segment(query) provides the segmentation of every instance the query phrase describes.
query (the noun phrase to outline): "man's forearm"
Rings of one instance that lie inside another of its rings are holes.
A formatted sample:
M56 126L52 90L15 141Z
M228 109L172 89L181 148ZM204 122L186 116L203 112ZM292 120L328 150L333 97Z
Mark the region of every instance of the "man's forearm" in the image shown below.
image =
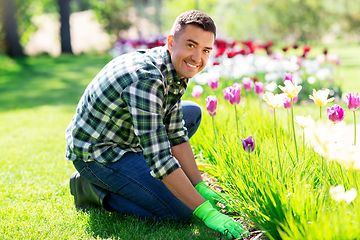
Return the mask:
M205 200L196 190L193 186L189 179L181 168L178 168L170 174L163 179L162 181L171 192L182 202L193 211L199 206L203 203L205 202Z
M172 155L178 160L180 164L182 169L191 182L193 186L197 185L198 183L202 181L202 178L199 171L195 161L195 159L189 142L184 142L184 143L171 147Z

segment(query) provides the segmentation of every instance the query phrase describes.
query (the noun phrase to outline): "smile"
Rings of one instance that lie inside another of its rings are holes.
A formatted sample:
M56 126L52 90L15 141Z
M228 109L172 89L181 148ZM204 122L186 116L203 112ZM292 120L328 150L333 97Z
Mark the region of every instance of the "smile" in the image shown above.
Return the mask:
M186 62L186 65L190 67L195 69L196 68L198 67L196 66Z

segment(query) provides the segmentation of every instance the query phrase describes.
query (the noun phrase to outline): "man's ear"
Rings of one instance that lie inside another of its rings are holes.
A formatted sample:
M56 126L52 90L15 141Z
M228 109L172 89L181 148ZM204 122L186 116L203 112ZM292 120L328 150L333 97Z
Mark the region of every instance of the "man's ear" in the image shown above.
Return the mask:
M167 40L167 46L170 53L172 52L173 46L174 36L172 35L168 35Z

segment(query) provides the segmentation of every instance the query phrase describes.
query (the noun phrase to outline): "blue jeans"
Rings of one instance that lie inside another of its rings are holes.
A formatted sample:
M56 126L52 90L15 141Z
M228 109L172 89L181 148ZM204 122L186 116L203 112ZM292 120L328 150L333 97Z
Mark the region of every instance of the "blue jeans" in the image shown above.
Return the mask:
M192 211L170 192L166 186L159 180L154 179L150 174L150 169L142 153L126 153L119 161L112 163L107 163L75 161L74 165L80 175L95 185L110 191L104 200L104 203L113 210L128 215L135 215L141 218L148 219L152 219L157 221L174 219L180 221L186 221L191 217ZM183 117L188 132L189 138L195 133L199 126L201 121L201 109L198 104L190 101L182 101Z

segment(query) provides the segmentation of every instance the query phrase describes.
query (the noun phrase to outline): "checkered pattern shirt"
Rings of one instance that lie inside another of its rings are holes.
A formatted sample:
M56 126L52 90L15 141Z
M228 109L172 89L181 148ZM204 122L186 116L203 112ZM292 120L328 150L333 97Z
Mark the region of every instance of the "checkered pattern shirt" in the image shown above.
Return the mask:
M187 131L183 123L182 112L180 100L187 86L187 79L179 79L171 61L170 55L166 47L159 47L149 50L141 50L117 57L107 64L89 84L79 102L74 116L66 130L66 160L76 160L104 162L116 162L127 152L142 152L151 170L151 175L155 178L161 180L180 166L177 160L172 156L170 147L188 141Z

